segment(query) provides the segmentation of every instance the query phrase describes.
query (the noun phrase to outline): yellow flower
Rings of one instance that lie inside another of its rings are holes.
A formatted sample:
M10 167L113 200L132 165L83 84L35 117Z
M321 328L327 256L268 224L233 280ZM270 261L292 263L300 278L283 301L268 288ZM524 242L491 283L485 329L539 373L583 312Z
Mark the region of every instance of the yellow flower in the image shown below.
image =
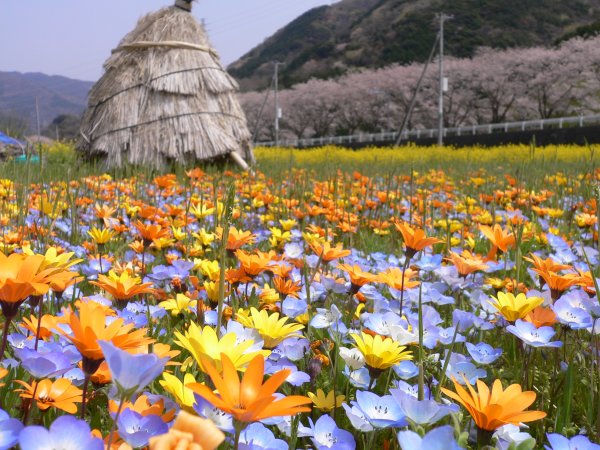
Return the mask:
M210 233L208 232L203 228L196 233L193 233L192 236L197 240L204 246L208 246L215 240L216 236L214 233Z
M59 268L65 270L83 261L82 259L77 259L71 260L71 258L74 254L74 252L66 252L59 254L56 247L49 247L44 255L44 260L37 271L40 271L51 268ZM33 255L35 254L29 246L25 246L22 248L25 255Z
M290 219L286 220L279 220L279 222L284 230L287 231L291 231L292 228L297 225L297 221L293 219Z
M208 278L209 280L214 281L218 281L220 274L220 269L219 262L216 260L211 261L211 260L204 259L202 260L195 260L195 265L201 274Z
M270 228L271 235L269 239L269 242L272 247L277 247L291 240L291 233L288 231L282 231L281 229L274 227Z
M192 390L186 387L186 385L196 382L195 377L190 373L186 373L182 382L175 376L169 373L165 372L163 374L163 380L159 380L160 385L165 389L165 391L171 394L178 405L187 412L194 413L193 406L195 402L194 394Z
M110 241L116 234L113 230L104 228L99 230L97 227L91 227L93 228L87 232L93 240L99 245L103 245Z
M167 237L160 237L162 238L153 239L152 242L154 246L157 250L161 250L172 246L175 242L175 240L171 238Z
M412 352L405 351L406 347L401 345L390 338L384 338L380 335L372 336L361 331L361 336L353 333L350 335L354 340L358 349L364 356L366 365L369 366L369 371L374 375L378 376L381 371L385 370L401 361L412 359Z
M171 298L165 301L159 303L159 306L166 310L171 312L171 315L176 316L181 314L187 311L188 312L197 305L197 301L191 299L184 294L178 293L175 298Z
M202 358L208 358L211 363L216 366L218 371L222 371L221 358L221 354L227 355L237 369L243 371L254 356L260 354L266 357L272 353L268 350L257 350L253 339L249 339L239 343L235 333L228 333L224 335L219 339L213 327L207 326L202 329L192 322L185 334L176 331L174 334L177 339L175 343L189 351L198 364L201 370L205 370L202 362Z
M512 293L508 293L498 292L497 297L492 297L495 302L488 302L497 309L500 313L507 321L512 322L526 317L528 313L543 303L544 299L540 297L526 297L525 293L520 293L516 296Z
M326 395L322 389L317 389L316 394L309 392L307 394L312 401L316 408L321 410L325 412L328 412L341 405L345 399L345 395L341 394L334 397L334 391L332 390Z
M177 241L181 241L185 239L186 238L186 234L185 231L180 228L178 228L173 226L171 227L173 236Z
M266 310L259 311L252 306L250 319L247 325L248 327L256 329L264 340L264 347L270 349L275 347L284 340L290 337L300 337L303 335L297 332L305 327L300 324L296 324L292 323L286 324L288 317L280 318L279 313L268 314Z
M215 208L213 207L209 207L208 208L206 204L202 204L198 205L191 205L189 212L194 215L197 219L200 219L214 214Z
M280 301L279 294L276 290L272 288L267 284L265 283L263 288L260 294L259 293L259 298L262 304L266 304L271 305L276 303Z
M203 283L207 296L207 297L211 302L215 303L218 301L219 297L219 286L218 282L212 281L208 281Z

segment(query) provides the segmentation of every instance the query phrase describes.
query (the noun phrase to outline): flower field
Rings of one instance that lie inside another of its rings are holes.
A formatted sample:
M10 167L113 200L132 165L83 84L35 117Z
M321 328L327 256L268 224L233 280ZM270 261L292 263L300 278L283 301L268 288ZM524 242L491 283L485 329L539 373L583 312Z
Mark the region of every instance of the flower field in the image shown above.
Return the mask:
M330 147L310 150L257 149L257 172L192 168L162 175L141 170L107 174L94 167L74 167L67 147L48 151L46 165L3 163L0 181L0 306L3 318L0 357L0 449L216 449L481 449L594 449L600 441L600 336L598 211L600 172L594 146L510 146L487 149L418 148L349 150Z

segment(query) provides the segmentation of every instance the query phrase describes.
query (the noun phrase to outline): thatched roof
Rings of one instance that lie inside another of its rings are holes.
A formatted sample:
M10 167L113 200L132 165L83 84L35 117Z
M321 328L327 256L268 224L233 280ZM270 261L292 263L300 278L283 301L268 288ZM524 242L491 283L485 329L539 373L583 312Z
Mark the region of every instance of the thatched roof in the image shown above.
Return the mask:
M88 108L84 115L78 149L88 157L105 157L109 166L119 166L124 163L161 166L170 161L185 162L210 159L236 152L249 161L253 160L250 144L251 138L243 111L236 97L239 85L224 69L216 52L211 48L202 25L185 9L173 5L142 17L133 31L126 35L104 65L105 73L92 89L89 95Z

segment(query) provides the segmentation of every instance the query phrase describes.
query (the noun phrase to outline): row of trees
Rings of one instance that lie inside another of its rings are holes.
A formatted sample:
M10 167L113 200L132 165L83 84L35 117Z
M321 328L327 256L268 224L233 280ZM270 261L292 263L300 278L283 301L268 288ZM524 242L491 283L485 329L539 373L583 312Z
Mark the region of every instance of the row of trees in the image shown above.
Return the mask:
M444 109L445 125L449 127L520 120L591 114L600 110L600 36L586 40L579 38L568 41L556 48L509 49L501 51L483 48L471 59L445 58L445 75L449 78L448 89L444 96ZM279 93L279 100L283 113L280 125L282 138L304 138L398 129L408 110L412 96L423 68L421 63L405 66L396 65L376 70L367 70L348 74L336 80L322 80L314 79ZM409 129L436 127L437 119L438 79L436 64L431 64L426 75L408 126ZM257 130L257 140L274 140L274 113L272 92L267 101L260 122L258 113L265 102L266 92L246 92L240 98L252 130Z

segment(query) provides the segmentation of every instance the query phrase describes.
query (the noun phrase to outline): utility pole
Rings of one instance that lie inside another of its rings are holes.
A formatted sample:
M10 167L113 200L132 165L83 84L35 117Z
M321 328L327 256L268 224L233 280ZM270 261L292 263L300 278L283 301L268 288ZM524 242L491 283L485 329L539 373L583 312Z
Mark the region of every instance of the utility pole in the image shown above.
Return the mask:
M279 106L278 93L278 75L279 65L282 65L282 63L278 61L274 61L274 92L275 114L275 119L274 123L275 133L275 146L278 147L279 145L279 120L281 116L281 111Z
M444 76L444 68L443 64L444 52L444 24L445 20L453 19L453 16L447 15L442 12L439 15L439 84L438 121L438 145L443 146L444 117L443 106L443 98L444 92L446 92L448 88L447 80Z

